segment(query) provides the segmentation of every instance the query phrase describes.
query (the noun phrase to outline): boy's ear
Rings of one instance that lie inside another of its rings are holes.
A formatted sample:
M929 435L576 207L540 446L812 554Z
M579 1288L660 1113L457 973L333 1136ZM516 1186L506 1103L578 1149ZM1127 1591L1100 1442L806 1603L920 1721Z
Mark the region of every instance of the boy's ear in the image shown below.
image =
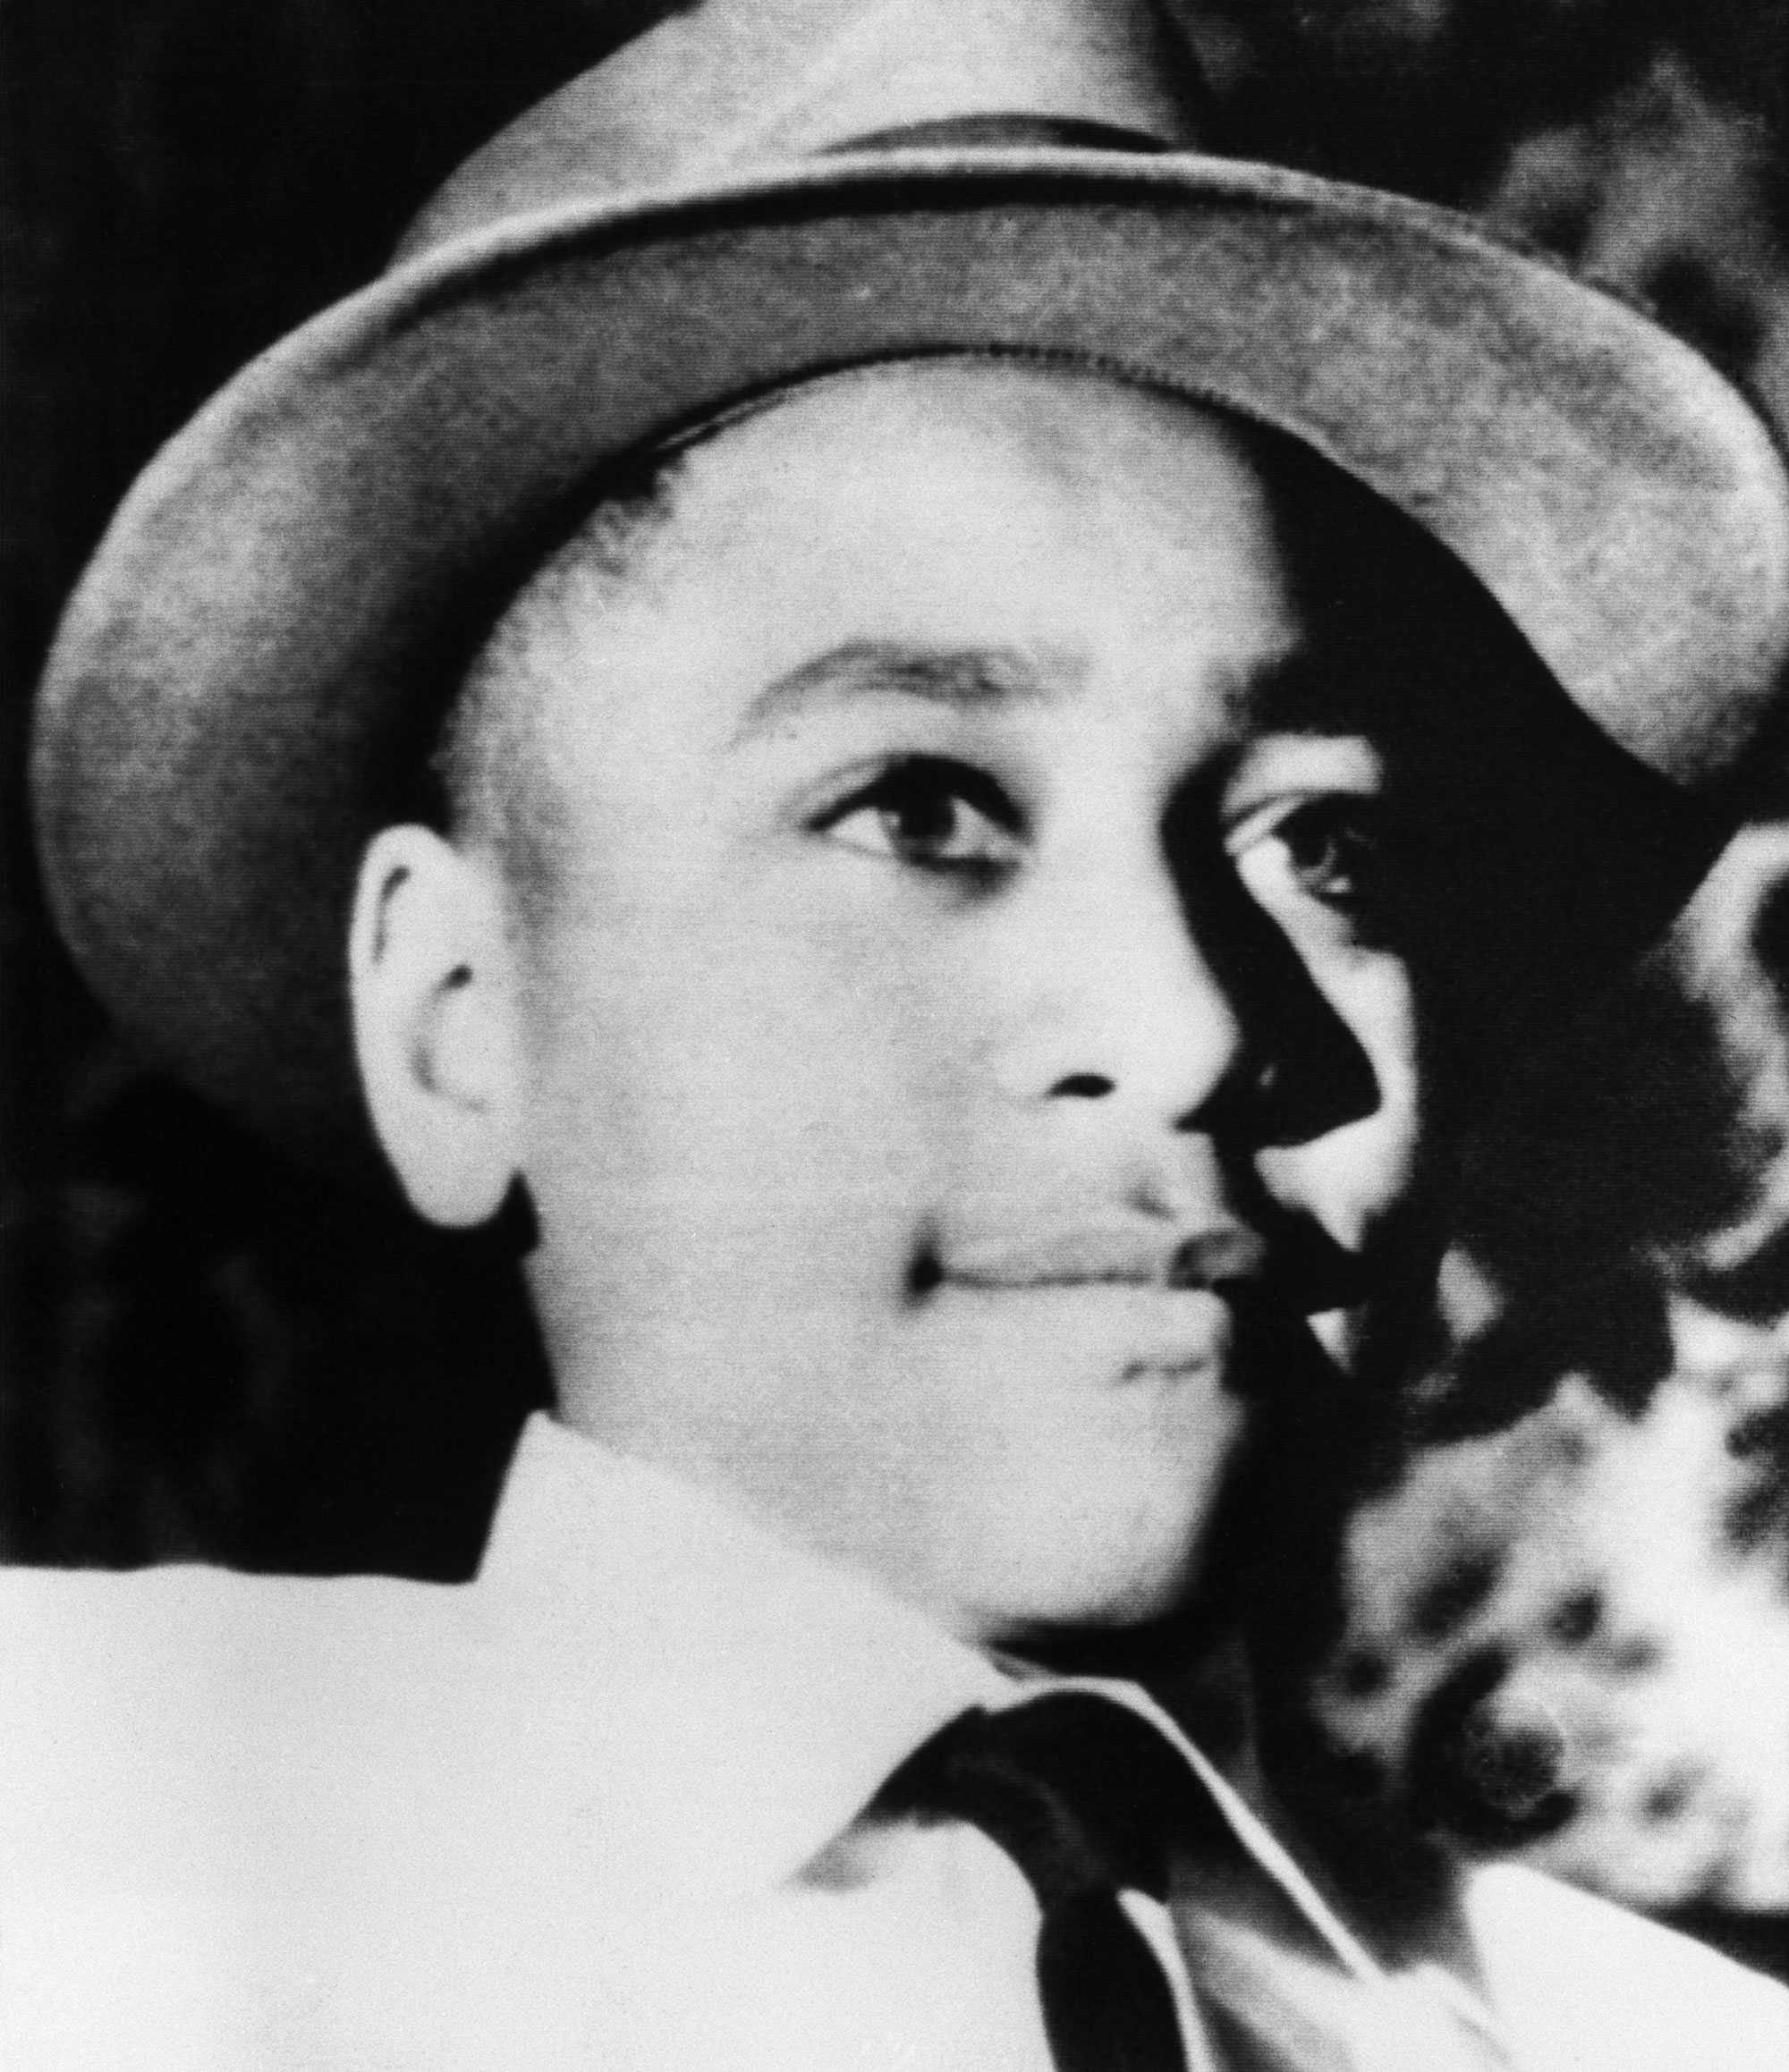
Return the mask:
M361 863L350 934L350 983L358 1063L374 1129L412 1205L428 1222L455 1227L478 1225L496 1213L520 1168L521 1081L516 978L498 872L483 856L461 851L426 826L405 825L386 828L370 844Z

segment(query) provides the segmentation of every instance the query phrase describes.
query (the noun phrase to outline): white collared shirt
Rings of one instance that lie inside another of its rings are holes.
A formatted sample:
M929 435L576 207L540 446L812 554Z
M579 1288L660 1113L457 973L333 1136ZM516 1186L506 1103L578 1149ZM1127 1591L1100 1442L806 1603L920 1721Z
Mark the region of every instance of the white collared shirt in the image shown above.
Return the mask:
M469 1586L256 1577L185 1567L123 1577L15 1571L0 1578L0 2065L13 2072L705 2072L1049 2071L1034 1978L1037 1907L1015 1866L972 1828L861 1818L883 1780L914 1747L968 1705L1011 1704L1024 1687L869 1582L817 1560L704 1493L537 1418L523 1434L478 1580ZM1433 1973L1386 1980L1198 1752L1188 1750L1252 1861L1298 1920L1301 1955L1231 1921L1183 1920L1196 1970L1284 1986L1300 2065L1422 2072L1505 2063L1496 2020ZM1492 1925L1507 1948L1533 1934L1539 1881L1508 1873ZM1185 1992L1173 1924L1139 1900L1138 1916ZM1545 2047L1549 2030L1529 2011L1514 2028ZM1203 2025L1186 1999L1196 2063Z

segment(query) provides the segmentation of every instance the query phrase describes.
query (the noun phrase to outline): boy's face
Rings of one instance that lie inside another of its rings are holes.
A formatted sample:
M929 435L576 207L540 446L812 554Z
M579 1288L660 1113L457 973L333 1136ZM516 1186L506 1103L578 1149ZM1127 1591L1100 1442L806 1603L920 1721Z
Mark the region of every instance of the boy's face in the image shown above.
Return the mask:
M723 1489L983 1641L1160 1616L1197 1581L1207 1521L1266 1372L1261 1318L1360 1301L1420 1173L1419 1010L1384 874L1387 740L1303 731L1286 687L1321 676L1260 468L1216 416L1091 376L948 362L884 370L798 391L687 456L670 516L624 576L522 597L504 639L539 702L538 745L560 818L555 894L521 935L507 1010L519 1036L516 1157L541 1227L530 1271L568 1419L631 1450Z

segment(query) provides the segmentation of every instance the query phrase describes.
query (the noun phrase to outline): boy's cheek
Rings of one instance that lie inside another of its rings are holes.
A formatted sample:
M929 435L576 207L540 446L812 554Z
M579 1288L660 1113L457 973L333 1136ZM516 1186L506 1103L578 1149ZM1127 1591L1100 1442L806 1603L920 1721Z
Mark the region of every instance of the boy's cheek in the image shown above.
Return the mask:
M1402 1225L1413 1204L1428 1192L1429 1174L1437 1165L1441 1147L1437 1133L1426 1123L1414 1074L1382 1088L1381 1106L1372 1114L1307 1145L1260 1153L1257 1163L1264 1187L1281 1209L1315 1222L1334 1244L1371 1264L1380 1232L1389 1226Z
M1254 1160L1265 1187L1281 1208L1314 1219L1335 1243L1352 1253L1369 1249L1375 1231L1420 1191L1439 1147L1435 1118L1435 1071L1422 1019L1426 1005L1411 966L1396 956L1377 953L1338 973L1321 974L1323 991L1367 1064L1375 1097L1370 1112L1305 1143L1260 1149Z

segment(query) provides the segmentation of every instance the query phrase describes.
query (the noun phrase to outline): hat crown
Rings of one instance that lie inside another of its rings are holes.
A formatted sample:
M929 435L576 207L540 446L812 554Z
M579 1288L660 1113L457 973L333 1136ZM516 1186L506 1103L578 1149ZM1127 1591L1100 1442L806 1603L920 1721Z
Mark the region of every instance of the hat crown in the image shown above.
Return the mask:
M886 143L891 132L915 131L911 140L989 141L998 118L1029 117L1032 142L1050 124L1068 141L1077 131L1184 150L1199 145L1203 87L1176 0L699 0L676 11L532 108L462 165L420 212L396 250L398 261L535 210L755 173L855 142Z

